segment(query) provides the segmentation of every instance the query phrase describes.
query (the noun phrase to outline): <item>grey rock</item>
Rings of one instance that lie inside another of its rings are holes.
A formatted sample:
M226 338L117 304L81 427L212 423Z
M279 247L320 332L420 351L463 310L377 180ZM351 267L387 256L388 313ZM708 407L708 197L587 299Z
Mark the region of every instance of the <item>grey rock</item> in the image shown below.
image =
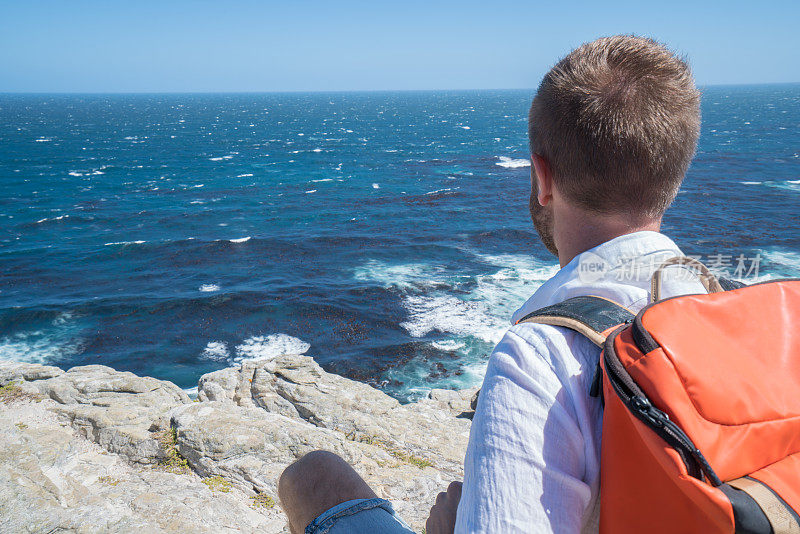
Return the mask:
M0 375L12 380L23 381L25 389L54 400L58 405L51 408L87 438L99 444L111 452L121 454L131 461L149 465L164 456L154 436L154 431L164 430L170 424L164 413L177 405L191 402L183 390L170 382L139 376L129 372L120 372L106 366L94 365L75 367L66 372L50 367L44 367L38 372L29 364L23 365L0 361Z
M327 373L308 356L287 355L209 373L199 379L197 403L172 383L96 365L73 368L66 372L58 368L0 361L0 385L11 383L27 394L18 402L0 403L0 518L0 531L19 532L133 532L287 532L280 506L254 509L251 498L257 494L276 500L276 480L285 467L311 450L326 449L346 458L380 496L391 499L401 516L420 531L437 493L464 476L462 469L470 422L467 416L475 391L433 390L426 399L406 405L369 386ZM213 491L203 481L221 485L230 491Z
M46 398L43 402L17 402L0 406L0 532L16 533L31 532L41 533L58 532L91 533L103 532L126 533L139 531L148 533L219 532L282 532L285 521L277 509L265 512L252 509L248 495L233 487L229 493L214 492L194 473L178 475L130 463L124 458L86 439L55 413L57 402Z
M31 381L47 379L61 375L64 371L56 367L18 362L4 361L0 361L0 387L16 381Z

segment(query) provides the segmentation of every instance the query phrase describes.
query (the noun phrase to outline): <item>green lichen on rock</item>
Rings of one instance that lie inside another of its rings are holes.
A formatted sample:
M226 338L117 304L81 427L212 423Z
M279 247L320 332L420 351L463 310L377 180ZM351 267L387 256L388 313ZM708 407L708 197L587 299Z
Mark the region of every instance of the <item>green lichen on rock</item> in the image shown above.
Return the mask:
M345 434L346 439L357 442L373 445L379 445L383 442L377 437L372 435L360 433L353 431Z
M398 449L391 449L387 451L393 456L399 460L422 469L433 466L432 462L428 460L423 458L406 452Z
M20 422L19 422L14 425L21 431L24 430L28 428L28 425L24 423Z
M98 478L98 482L99 482L103 484L111 486L115 486L119 484L120 480L110 476L102 476Z
M251 503L251 507L255 509L272 509L276 504L274 499L270 496L265 493L258 493L255 495L250 497Z
M346 439L357 442L368 444L382 448L399 461L415 466L421 469L433 466L433 463L426 459L407 452L382 439L372 435L366 434L361 434L354 432L346 433Z
M36 394L24 391L16 382L10 382L4 386L0 386L0 402L8 404L16 402L30 401L37 402L41 401L42 397Z
M226 493L230 492L231 488L231 483L224 478L218 475L215 475L202 479L202 482L208 486L213 492L219 492Z
M166 458L162 458L158 460L157 467L164 470L177 474L184 474L189 472L190 470L187 460L181 455L177 448L177 434L174 426L155 435L157 440L162 449L166 454Z

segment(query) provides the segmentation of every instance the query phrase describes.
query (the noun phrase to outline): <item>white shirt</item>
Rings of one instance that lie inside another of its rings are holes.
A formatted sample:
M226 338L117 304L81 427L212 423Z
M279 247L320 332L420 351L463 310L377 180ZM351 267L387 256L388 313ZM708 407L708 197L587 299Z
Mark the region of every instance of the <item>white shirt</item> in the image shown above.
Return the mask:
M563 533L597 532L599 523L600 455L602 408L599 399L590 396L589 392L601 350L582 336L568 329L546 325L525 323L511 327L490 357L472 426L465 461L465 474L455 533L489 533L493 534L554 532ZM539 288L512 317L512 324L532 311L576 296L593 295L608 298L636 312L648 302L651 273L665 260L682 253L669 238L657 232L639 232L618 237L579 255ZM665 294L700 293L703 287L695 280L665 284Z

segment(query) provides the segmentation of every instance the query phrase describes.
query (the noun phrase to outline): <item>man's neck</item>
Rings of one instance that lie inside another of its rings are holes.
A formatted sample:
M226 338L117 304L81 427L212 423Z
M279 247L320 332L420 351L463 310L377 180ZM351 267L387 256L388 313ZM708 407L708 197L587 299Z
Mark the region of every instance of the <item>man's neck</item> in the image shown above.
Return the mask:
M624 216L589 214L584 211L575 209L568 212L561 221L556 221L557 240L559 263L562 268L566 265L576 256L601 244L620 236L640 231L659 231L661 226L661 219L651 219L636 221L632 221Z

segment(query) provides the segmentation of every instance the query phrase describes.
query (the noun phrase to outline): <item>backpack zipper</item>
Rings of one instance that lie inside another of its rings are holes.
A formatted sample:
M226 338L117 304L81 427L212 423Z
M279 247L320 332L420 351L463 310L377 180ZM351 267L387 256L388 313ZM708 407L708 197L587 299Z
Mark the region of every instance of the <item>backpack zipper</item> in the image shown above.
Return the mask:
M627 325L623 325L608 337L603 353L606 373L613 388L623 403L636 417L650 428L678 452L682 459L690 476L702 480L704 475L713 486L719 486L721 482L701 452L681 428L669 418L667 414L655 407L626 371L615 354L613 348L613 342L616 337Z

